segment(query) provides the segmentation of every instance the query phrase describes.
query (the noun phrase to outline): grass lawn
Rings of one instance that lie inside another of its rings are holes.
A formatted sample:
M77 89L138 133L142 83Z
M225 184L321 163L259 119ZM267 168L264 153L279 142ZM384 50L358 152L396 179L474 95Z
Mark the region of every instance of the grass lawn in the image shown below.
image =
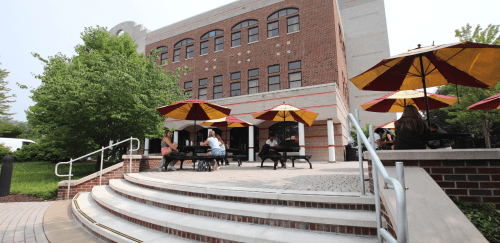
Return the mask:
M40 197L40 200L57 199L58 181L67 180L67 177L57 177L55 174L55 163L40 161L38 162L20 162L14 163L13 173L12 177L10 193L13 194L17 194L30 195ZM72 167L72 175L73 173L72 181L86 176L94 172L95 163L74 163ZM58 168L58 174L68 174L69 170L69 165L60 165ZM113 165L113 163L104 163L103 168L105 168ZM0 163L0 172L1 168L2 163Z

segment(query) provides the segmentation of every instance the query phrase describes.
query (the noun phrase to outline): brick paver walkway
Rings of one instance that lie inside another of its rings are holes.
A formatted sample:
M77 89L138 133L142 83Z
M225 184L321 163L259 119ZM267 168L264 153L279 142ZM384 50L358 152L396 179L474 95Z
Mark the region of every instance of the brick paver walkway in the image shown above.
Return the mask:
M19 202L17 203L0 203L0 242L10 243L13 242L48 242L43 229L43 219L45 211L48 209L53 202Z
M185 170L170 172L141 172L144 174L156 178L194 183L207 184L225 186L260 188L296 190L315 191L356 192L361 192L361 186L359 173L359 162L318 163L318 162L313 163L313 169L309 169L309 164L305 163L296 163L295 168L291 167L291 163L287 162L288 168L286 169L279 168L273 171L272 163L266 162L264 168L260 168L260 162L250 163L245 161L242 166L238 167L235 162L231 162L231 166L222 166L220 170L213 172L199 172L192 170L192 165L184 166ZM368 178L367 162L364 162L364 170L365 178ZM368 182L365 182L365 191L368 192ZM176 168L180 168L177 164Z

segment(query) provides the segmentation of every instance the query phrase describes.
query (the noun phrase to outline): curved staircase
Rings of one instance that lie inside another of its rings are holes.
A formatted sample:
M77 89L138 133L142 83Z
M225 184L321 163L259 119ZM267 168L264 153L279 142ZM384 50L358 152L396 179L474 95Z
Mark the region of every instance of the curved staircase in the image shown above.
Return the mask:
M319 192L202 185L147 177L147 173L125 174L124 179L110 180L109 185L95 187L89 192L76 195L72 203L73 212L83 225L97 236L106 241L123 242L281 242L377 242L373 196L361 196L357 193Z

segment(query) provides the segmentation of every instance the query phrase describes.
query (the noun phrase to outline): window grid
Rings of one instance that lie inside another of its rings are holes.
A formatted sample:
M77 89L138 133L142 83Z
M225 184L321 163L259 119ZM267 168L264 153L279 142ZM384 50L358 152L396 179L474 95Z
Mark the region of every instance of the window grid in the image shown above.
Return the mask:
M268 17L268 21L270 21L274 19L282 17L293 14L298 13L299 10L296 8L286 8L288 9L283 9L279 10L272 14Z
M203 100L207 100L207 88L200 88L199 91L198 99Z
M218 51L222 51L223 49L224 37L217 37L219 38L215 38L215 48L214 48L216 52Z
M232 31L234 31L238 30L242 28L245 28L249 26L252 26L259 23L258 22L257 20L246 20L244 21L243 21L235 25L232 29Z
M199 82L199 86L204 86L208 84L208 79L206 78L202 79L200 79Z
M174 45L174 48L176 48L189 44L194 43L194 40L192 39L187 38L189 39L185 39L178 42Z
M278 21L274 21L276 22L268 23L268 38L270 38L274 37L279 36L279 23Z
M217 85L219 86L214 86L214 88L213 95L214 95L213 99L218 99L223 98L223 86L221 85Z
M215 36L221 35L225 32L222 30L214 30L209 32L208 32L201 37L201 40L207 39Z
M200 55L203 55L208 54L208 41L205 41L201 43L200 46Z
M174 51L174 57L173 61L176 62L180 61L181 49L177 49L175 50Z
M232 41L231 44L232 47L240 46L241 44L241 32L234 32L236 33L232 33L231 38Z
M165 64L163 63L166 62L168 59L168 52L164 52L166 53L162 53L161 56L161 64Z
M301 72L296 72L294 73L290 73L289 76L289 88L297 88L303 86L301 85L302 83Z
M192 81L188 81L190 82L185 82L184 85L184 89L188 89L192 88Z
M273 91L280 90L280 77L279 75L277 76L272 76L268 77L268 85L269 91Z
M259 89L259 79L253 79L248 81L248 94L253 94L258 93Z
M249 28L248 31L248 43L250 43L257 42L258 40L258 27L253 27L255 28Z
M287 33L291 33L299 31L299 16L297 15L289 18L287 18Z
M231 83L231 97L238 96L242 95L241 94L241 83L239 82L234 82L236 83Z
M215 76L214 79L214 83L222 83L223 81L223 76L221 75L219 76Z
M301 68L301 61L299 60L300 61L289 62L288 65L288 70L302 69Z
M234 72L236 73L231 73L231 80L235 80L240 79L241 75L240 76L240 72Z
M187 46L186 49L186 59L188 59L193 58L194 46L195 45L190 45L192 46Z
M258 68L256 69L252 69L248 71L248 77L252 77L259 76L259 70Z
M280 66L279 64L277 65L269 66L268 69L268 74L270 74L280 72Z

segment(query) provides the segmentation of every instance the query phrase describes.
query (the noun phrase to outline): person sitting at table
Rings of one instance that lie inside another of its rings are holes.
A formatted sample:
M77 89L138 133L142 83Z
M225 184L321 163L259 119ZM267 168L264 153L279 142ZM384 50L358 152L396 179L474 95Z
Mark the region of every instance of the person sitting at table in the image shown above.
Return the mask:
M266 143L267 144L271 147L279 147L277 140L275 140L275 138L274 134L270 134L270 136ZM280 155L281 157L281 154L275 151L270 152L271 155ZM283 168L285 168L284 160L282 159L280 159L280 162Z
M446 139L441 139L437 140L433 140L429 141L429 147L433 149L452 149L450 141ZM442 129L435 123L431 123L431 128L430 128L433 133L444 134L448 133Z
M218 134L216 134L216 138L217 138L219 142L219 146L222 152L223 157L226 153L226 148L228 148L227 146L222 139ZM221 161L222 165L224 162L225 161ZM229 165L229 163L226 163L226 165Z
M390 140L382 142L381 137L382 139L383 134L386 134L386 131L382 128L378 128L374 131L375 145L375 150L379 150L380 149L387 144L394 143L394 141ZM368 139L370 142L371 136Z
M165 165L166 161L165 157L170 155L173 151L177 151L177 143L174 142L172 143L170 138L172 133L171 131L167 129L164 133L164 136L161 141L161 150L162 156L163 156L158 170L161 171ZM167 168L167 170L174 171L176 170L174 166L178 161L172 161Z
M416 107L412 105L407 105L404 109L403 113L400 119L395 122L395 131L396 137L394 146L394 150L424 149L428 149L430 148L426 145L427 141L423 136L431 131L430 130L421 115L418 111Z
M204 155L207 156L211 156L209 155L216 156L221 156L225 155L225 149L224 151L220 148L219 141L216 136L214 131L212 130L211 129L208 136L209 136L205 142L201 144L201 146L205 146L209 145L211 147L211 151L210 151ZM214 170L217 170L218 168L216 161L215 160L210 164L213 166Z

